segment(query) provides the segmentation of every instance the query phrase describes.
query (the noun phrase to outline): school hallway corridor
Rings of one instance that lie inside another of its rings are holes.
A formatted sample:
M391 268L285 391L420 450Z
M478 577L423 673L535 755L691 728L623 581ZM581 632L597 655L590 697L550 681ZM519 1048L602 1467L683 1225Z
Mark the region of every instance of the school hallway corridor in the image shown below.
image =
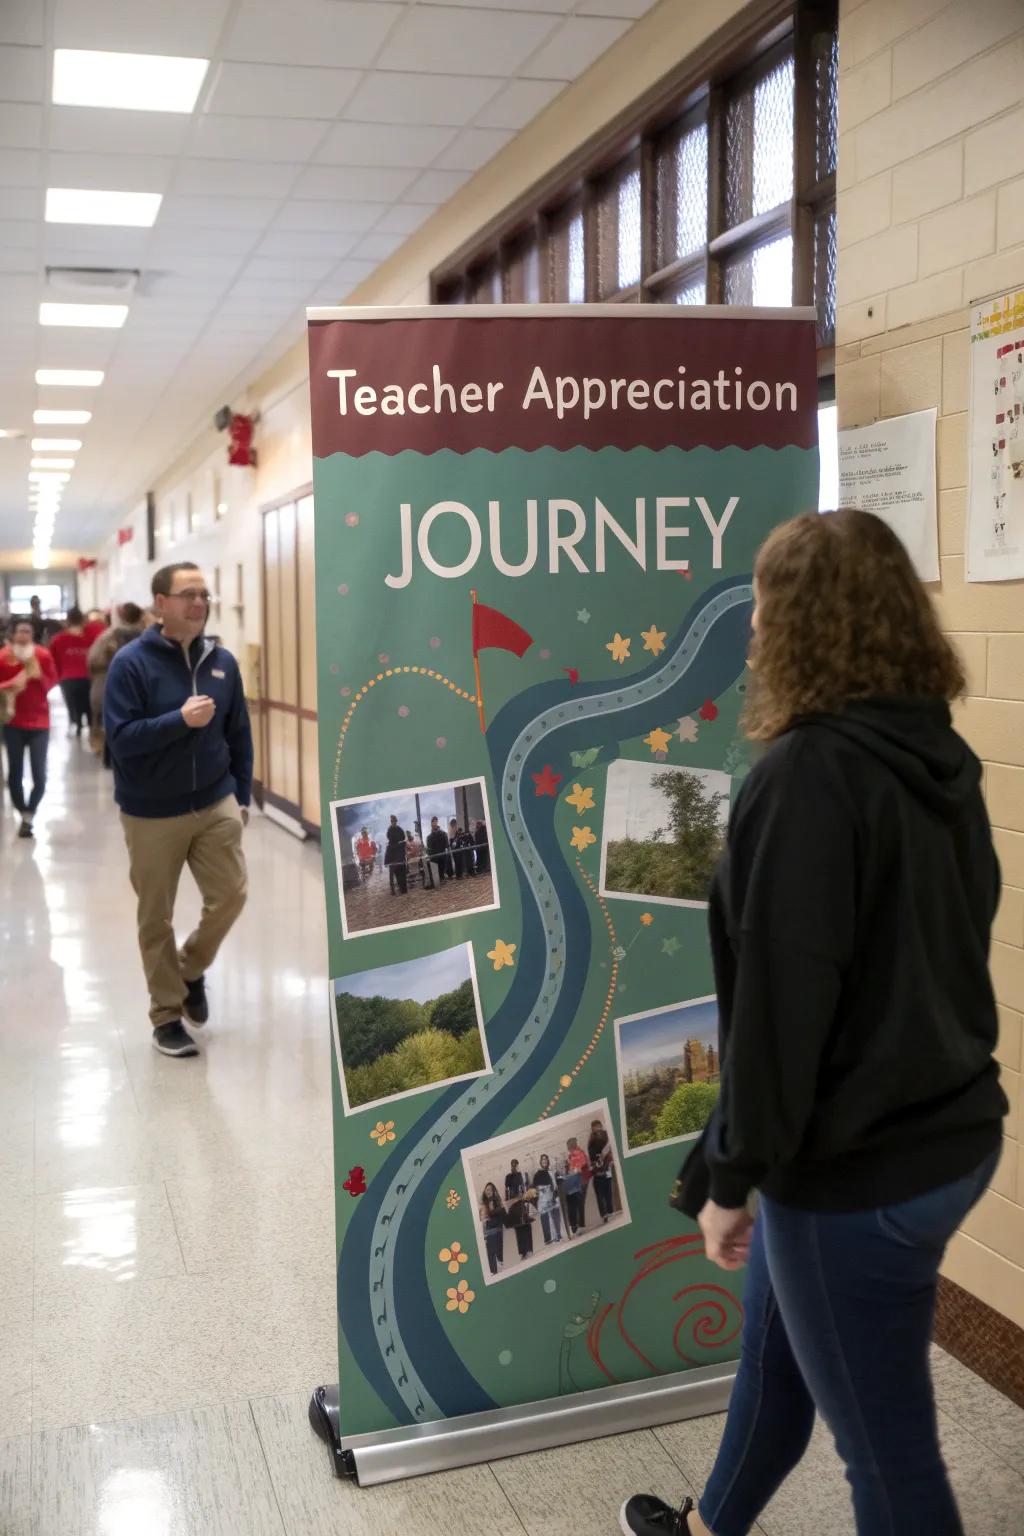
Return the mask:
M0 1531L5 1536L405 1536L611 1536L623 1498L642 1488L673 1500L703 1485L722 1426L718 1418L693 1421L365 1491L337 1481L305 1418L311 1388L336 1379L329 1037L319 848L296 840L256 813L246 835L251 898L210 977L211 1016L197 1060L168 1060L152 1050L125 853L107 775L81 742L66 739L64 714L55 707L50 783L32 843L15 840L16 821L6 800L0 825L0 929L3 981L0 1021ZM1024 1529L1024 1413L951 1359L935 1352L943 1438L969 1536L1002 1536ZM810 1455L761 1518L767 1536L847 1536L852 1530L845 1483L826 1434L819 1427ZM194 916L198 897L186 874L179 917Z

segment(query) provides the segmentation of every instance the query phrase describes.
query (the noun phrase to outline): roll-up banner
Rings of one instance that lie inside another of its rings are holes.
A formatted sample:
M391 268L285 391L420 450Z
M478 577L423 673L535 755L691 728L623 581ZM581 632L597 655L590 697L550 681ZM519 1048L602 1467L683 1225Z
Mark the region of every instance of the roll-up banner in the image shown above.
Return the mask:
M319 742L333 1045L341 1450L361 1481L374 1481L722 1407L740 1344L742 1280L708 1264L698 1231L668 1205L676 1170L713 1109L722 1076L705 907L729 812L750 762L742 728L755 550L778 521L817 506L816 335L811 311L584 306L310 311L309 332L316 536Z

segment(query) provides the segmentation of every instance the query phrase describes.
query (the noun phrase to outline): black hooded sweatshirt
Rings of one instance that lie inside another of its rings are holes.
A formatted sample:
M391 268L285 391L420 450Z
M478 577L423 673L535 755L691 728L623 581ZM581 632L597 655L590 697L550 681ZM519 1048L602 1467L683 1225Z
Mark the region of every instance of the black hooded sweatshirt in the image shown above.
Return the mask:
M883 698L851 704L841 714L806 717L776 741L752 771L733 805L726 851L713 882L709 918L721 1030L722 1090L718 1108L680 1175L673 1203L694 1216L708 1196L729 1209L743 1205L754 1188L783 1204L824 1213L863 1210L904 1201L967 1175L998 1147L1006 1104L993 1055L997 1034L996 1006L988 970L989 933L998 902L1000 875L980 786L981 764L952 727L949 708L942 702Z

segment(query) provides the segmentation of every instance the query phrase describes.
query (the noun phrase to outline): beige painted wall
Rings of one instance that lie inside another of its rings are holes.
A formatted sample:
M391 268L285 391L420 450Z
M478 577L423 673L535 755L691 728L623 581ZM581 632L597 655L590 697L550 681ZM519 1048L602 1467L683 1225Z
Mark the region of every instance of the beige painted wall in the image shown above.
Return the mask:
M999 1055L1011 1104L1004 1155L990 1191L950 1247L945 1273L1024 1327L1024 1128L1021 1105L1022 1019L1024 1012L1024 582L966 585L963 556L967 472L968 306L972 300L1024 282L1024 5L1015 0L841 0L840 43L839 267L837 389L840 426L853 426L927 407L937 406L941 580L934 592L943 626L956 639L969 667L969 695L957 723L985 763L986 794L1006 883L991 958L1001 1017Z

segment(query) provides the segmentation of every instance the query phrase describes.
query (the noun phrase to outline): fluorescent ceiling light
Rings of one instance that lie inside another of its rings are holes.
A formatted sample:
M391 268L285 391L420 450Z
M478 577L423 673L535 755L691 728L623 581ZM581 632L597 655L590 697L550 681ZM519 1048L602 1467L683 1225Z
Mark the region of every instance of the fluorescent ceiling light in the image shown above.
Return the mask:
M119 328L124 325L128 312L128 306L117 304L90 304L41 302L39 308L39 323L44 326L86 327L95 328Z
M86 425L91 419L92 413L86 410L36 409L33 413L33 422L37 425Z
M76 369L50 369L44 368L36 370L35 381L38 386L97 387L103 383L104 373L100 370Z
M0 429L0 439L16 439L24 435L19 429Z
M57 48L54 53L52 100L54 104L108 108L188 113L193 110L210 62L201 58Z
M32 452L76 452L82 448L82 440L75 438L54 438L34 437L31 441Z
M57 188L48 188L46 192L45 222L134 227L152 227L163 199L160 193Z
M49 469L56 470L71 469L75 467L75 460L71 457L32 457L29 465L33 469Z

